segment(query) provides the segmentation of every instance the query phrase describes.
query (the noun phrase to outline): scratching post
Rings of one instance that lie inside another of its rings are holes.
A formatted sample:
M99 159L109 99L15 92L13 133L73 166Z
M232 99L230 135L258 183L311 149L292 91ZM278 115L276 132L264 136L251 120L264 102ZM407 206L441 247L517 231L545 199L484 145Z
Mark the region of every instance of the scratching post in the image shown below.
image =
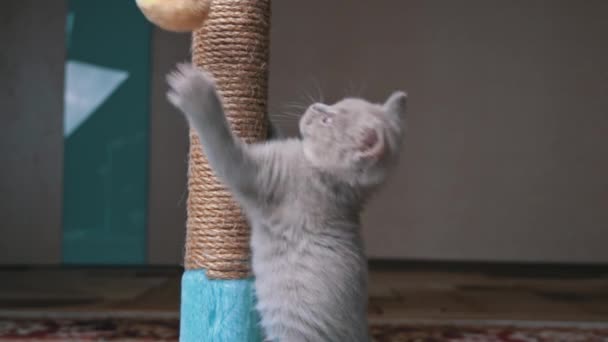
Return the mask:
M232 342L261 342L259 322L255 309L250 267L249 230L247 223L239 207L233 200L230 194L215 177L203 154L196 132L190 131L190 146L188 213L185 255L185 272L182 279L182 292L180 340L184 342L221 341ZM202 27L194 32L192 38L192 63L207 70L215 77L228 119L236 135L248 142L259 141L267 136L266 112L270 11L270 0L212 0L209 16Z

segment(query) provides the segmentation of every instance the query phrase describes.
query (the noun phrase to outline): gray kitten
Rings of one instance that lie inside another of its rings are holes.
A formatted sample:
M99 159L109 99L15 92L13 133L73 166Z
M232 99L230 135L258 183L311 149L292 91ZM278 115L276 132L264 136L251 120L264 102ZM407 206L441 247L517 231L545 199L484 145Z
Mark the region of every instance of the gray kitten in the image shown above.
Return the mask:
M360 234L360 211L369 194L382 183L390 167L394 164L401 145L406 99L405 92L396 92L382 105L372 104L361 99L347 98L333 105L315 103L306 110L299 123L301 138L275 139L255 144L246 144L232 135L211 75L186 64L182 64L167 77L170 88L168 99L185 114L190 124L198 133L205 153L215 173L231 191L244 210L252 227L251 247L255 287L262 326L268 339L282 342L369 341L367 314L367 263Z

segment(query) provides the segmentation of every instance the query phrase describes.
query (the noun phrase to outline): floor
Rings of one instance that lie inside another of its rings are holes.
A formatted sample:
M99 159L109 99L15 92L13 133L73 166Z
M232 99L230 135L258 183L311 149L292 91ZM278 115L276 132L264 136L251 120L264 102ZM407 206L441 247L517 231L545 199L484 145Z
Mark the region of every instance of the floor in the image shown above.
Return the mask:
M426 264L372 263L370 275L370 292L369 313L371 321L388 321L408 319L433 320L507 320L608 322L608 268L600 267L583 268L577 267L566 267L474 265L461 266ZM181 270L176 268L122 269L96 268L0 268L0 314L22 315L61 314L140 314L177 316L179 309L179 294Z

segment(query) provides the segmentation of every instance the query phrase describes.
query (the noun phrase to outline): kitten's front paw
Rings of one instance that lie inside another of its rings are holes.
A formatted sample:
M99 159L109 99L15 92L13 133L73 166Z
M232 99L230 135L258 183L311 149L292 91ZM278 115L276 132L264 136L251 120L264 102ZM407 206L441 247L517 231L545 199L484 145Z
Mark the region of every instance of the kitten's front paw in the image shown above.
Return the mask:
M175 106L187 114L194 114L204 111L202 107L212 96L215 96L215 82L212 76L208 73L188 63L179 63L176 70L167 75L167 81L170 87L167 96L168 100Z

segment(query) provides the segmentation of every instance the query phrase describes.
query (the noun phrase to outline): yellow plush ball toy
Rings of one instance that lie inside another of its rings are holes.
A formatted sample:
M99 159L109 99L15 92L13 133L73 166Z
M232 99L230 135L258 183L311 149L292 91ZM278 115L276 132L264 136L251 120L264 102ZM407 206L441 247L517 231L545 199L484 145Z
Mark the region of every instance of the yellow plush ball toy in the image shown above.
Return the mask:
M209 13L210 4L211 0L136 0L137 4L144 15L149 21L166 30L177 32L186 32L195 30L202 26Z

